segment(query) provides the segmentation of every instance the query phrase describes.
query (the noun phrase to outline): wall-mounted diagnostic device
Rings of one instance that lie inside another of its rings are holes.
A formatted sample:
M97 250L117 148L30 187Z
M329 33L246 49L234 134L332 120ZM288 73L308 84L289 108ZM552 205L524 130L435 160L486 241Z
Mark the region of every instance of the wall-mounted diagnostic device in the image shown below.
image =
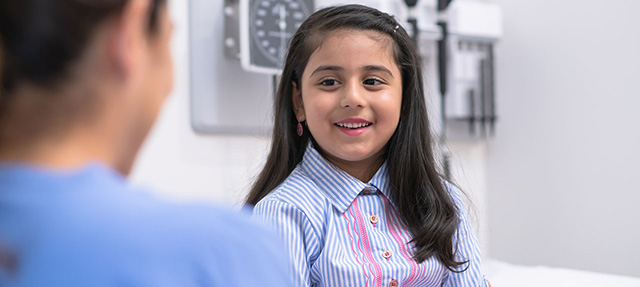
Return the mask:
M442 29L446 30L440 44L440 64L441 92L443 96L443 120L448 124L445 133L462 135L460 127L467 125L467 135L484 137L493 134L497 117L495 103L494 44L499 41L502 36L502 25L501 10L496 4L467 0L455 0L445 4L446 14L446 22Z
M242 66L245 70L262 73L277 74L282 70L284 59L288 49L289 40L302 23L314 10L313 0L239 0L240 24L240 55Z

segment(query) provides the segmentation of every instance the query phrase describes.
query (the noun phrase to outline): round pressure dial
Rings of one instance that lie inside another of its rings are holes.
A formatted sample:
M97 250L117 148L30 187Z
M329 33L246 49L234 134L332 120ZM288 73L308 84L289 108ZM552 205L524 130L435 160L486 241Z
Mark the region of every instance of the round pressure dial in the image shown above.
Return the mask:
M313 0L250 0L249 31L251 44L251 48L258 51L252 51L254 62L257 61L259 66L265 66L281 70L288 47L289 40L302 23L313 11Z

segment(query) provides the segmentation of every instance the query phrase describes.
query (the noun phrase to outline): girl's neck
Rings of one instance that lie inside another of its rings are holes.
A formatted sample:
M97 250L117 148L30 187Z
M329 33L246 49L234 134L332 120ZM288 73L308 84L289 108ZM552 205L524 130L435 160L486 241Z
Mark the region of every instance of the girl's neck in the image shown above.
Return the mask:
M361 181L364 183L368 183L380 168L384 162L384 150L381 150L376 154L364 160L358 161L347 161L340 158L334 157L326 153L320 151L325 158L330 162L342 170Z

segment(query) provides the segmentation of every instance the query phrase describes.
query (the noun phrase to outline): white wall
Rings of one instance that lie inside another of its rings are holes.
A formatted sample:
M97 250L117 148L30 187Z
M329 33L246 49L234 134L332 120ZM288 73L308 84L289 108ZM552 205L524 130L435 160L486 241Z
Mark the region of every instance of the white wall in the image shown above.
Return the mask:
M505 35L497 50L498 106L499 119L496 138L489 144L487 178L490 231L489 241L492 256L516 263L559 266L636 276L640 277L640 189L638 185L640 156L640 91L640 0L585 1L577 0L493 0L503 8Z

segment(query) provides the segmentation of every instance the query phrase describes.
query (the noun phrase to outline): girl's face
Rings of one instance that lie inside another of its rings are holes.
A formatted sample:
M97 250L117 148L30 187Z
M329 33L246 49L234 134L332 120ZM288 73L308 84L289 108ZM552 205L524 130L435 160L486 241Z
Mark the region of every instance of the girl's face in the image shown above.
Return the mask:
M402 80L400 70L394 61L392 49L393 41L389 36L373 30L337 30L328 34L319 47L313 52L301 77L301 88L294 83L293 96L294 108L298 121L306 120L308 128L326 159L362 181L368 181L383 162L383 149L393 134L399 121L402 97Z

